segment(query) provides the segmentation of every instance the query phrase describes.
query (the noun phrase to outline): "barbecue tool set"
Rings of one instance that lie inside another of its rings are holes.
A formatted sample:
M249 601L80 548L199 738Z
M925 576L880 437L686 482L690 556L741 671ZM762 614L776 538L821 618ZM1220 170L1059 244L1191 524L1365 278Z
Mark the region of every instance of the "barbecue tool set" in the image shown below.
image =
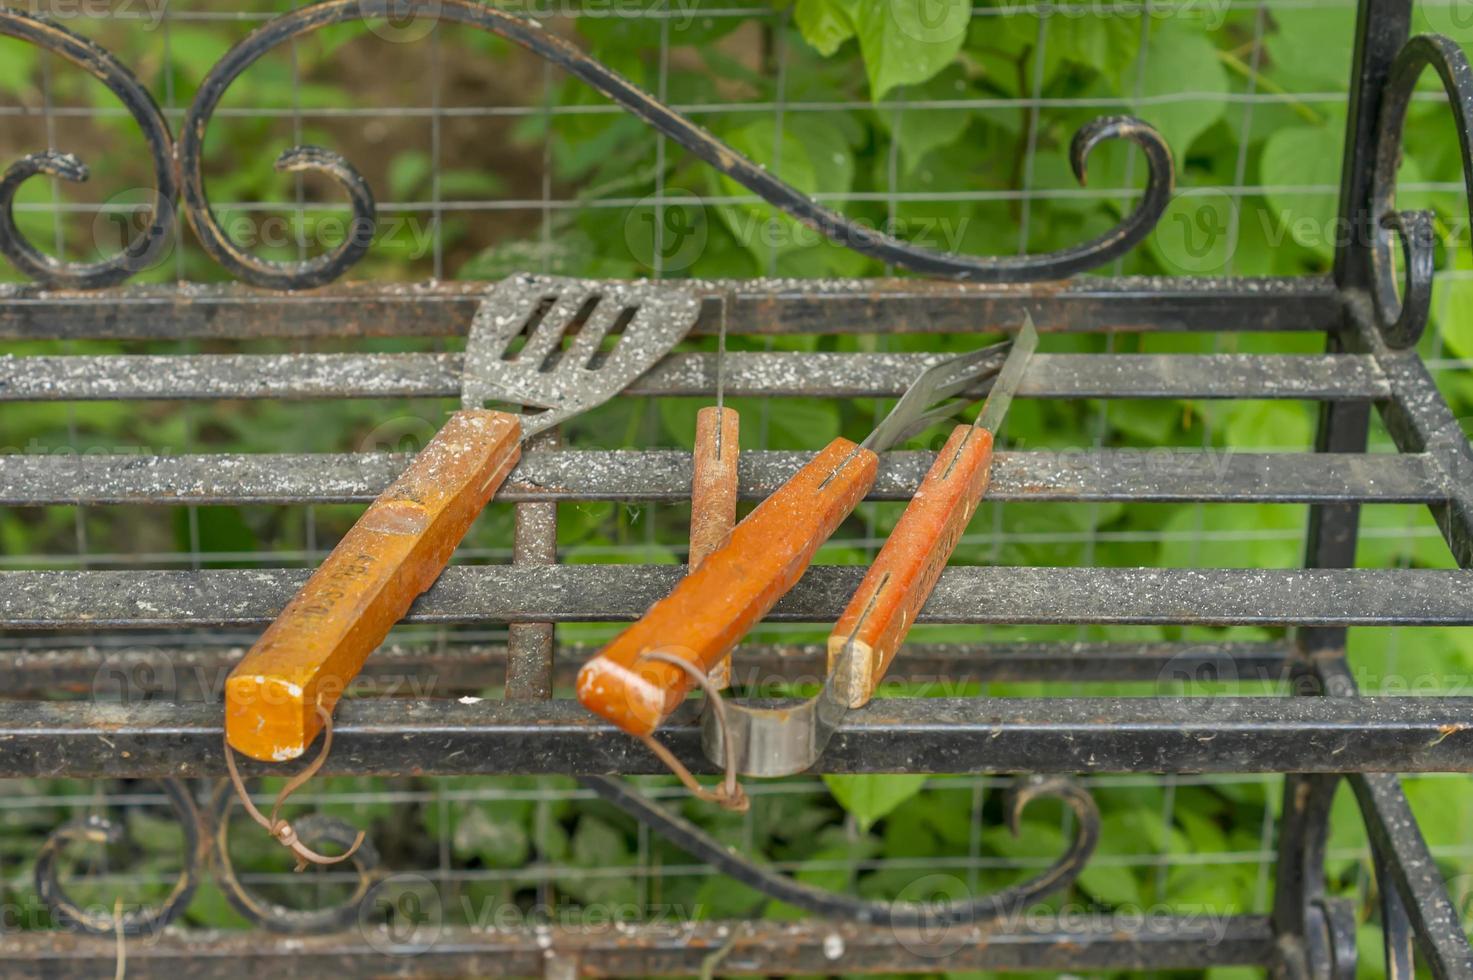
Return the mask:
M421 593L434 583L474 520L519 460L521 442L615 396L652 366L689 332L699 313L699 298L683 289L523 275L505 279L488 291L473 320L464 358L461 406L410 464L406 471L373 502L232 672L226 683L226 738L231 748L262 761L284 761L301 756L365 661ZM488 403L505 403L538 410L526 416L486 408Z
M704 714L703 744L712 761L744 775L783 776L812 767L847 710L867 704L938 579L988 485L995 436L1038 342L1029 318L1015 340L941 360L923 370L883 421L861 444L837 437L736 526L737 414L723 405L718 353L717 405L700 411L693 471L690 574L581 668L576 695L587 708L646 741L697 683L713 694L725 686L730 653L739 641L801 577L818 549L867 494L877 477L879 454L957 412L985 391L988 397L975 423L957 425L829 636L829 675L819 695L795 709L772 710L729 704ZM477 310L463 359L462 404L398 479L375 500L232 672L226 684L226 737L229 747L261 761L285 761L302 756L369 655L446 566L455 548L520 458L521 442L615 396L667 354L697 322L701 300L689 290L523 275L491 287ZM487 405L505 404L533 410L519 415ZM720 345L725 346L725 298Z
M956 427L829 637L829 676L820 694L798 708L762 709L727 704L723 713L705 713L703 746L711 760L748 775L777 776L800 772L813 765L846 710L867 703L945 566L988 484L994 439L1038 338L1029 318L1016 340L945 359L921 372L889 414L861 444L838 437L735 527L722 546L580 670L577 696L585 706L632 735L648 737L686 696L700 672L712 670L799 580L816 552L874 485L880 453L958 411L957 398L995 378L977 422ZM672 656L695 666L692 672L671 662ZM726 759L725 744L731 744L736 758Z

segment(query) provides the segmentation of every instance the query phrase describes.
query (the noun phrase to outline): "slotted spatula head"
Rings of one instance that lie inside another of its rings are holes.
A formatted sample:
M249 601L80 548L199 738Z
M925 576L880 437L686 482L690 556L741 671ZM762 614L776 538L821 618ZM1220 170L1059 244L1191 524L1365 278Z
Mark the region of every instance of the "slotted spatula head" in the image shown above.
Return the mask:
M474 318L465 355L462 400L464 408L484 408L488 402L510 403L541 411L523 417L523 431L528 437L612 398L650 368L690 331L699 313L700 299L690 290L652 282L617 283L549 276L514 275L497 284L484 298Z

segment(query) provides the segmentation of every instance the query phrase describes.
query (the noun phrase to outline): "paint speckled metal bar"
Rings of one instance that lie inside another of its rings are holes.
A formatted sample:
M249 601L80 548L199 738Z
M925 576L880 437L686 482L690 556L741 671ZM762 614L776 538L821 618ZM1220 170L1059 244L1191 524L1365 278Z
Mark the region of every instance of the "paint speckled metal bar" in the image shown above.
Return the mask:
M1473 698L1415 697L1393 698L1243 697L1185 698L903 698L878 700L847 715L822 760L824 772L1035 773L1161 772L1166 773L1279 772L1288 757L1304 772L1473 772ZM571 700L531 701L370 699L341 702L335 722L333 752L323 771L347 774L656 774L667 771L653 754ZM209 704L0 701L0 777L181 777L225 775L219 706ZM702 751L696 704L686 704L662 727L659 737L694 772L714 771ZM248 762L243 772L281 775L295 766Z
M463 358L457 353L355 354L289 354L0 356L0 401L42 400L416 398L458 398ZM1057 355L1037 355L1020 389L1021 396L1039 398L1225 398L1338 400L1385 399L1390 390L1374 359L1359 355ZM726 392L732 396L777 397L895 397L913 378L942 355L908 353L728 352L724 362ZM716 388L716 355L688 351L670 355L626 390L631 395L710 397Z
M1125 277L1013 285L958 284L917 280L729 280L690 283L706 298L694 334L717 335L723 297L728 297L728 332L735 334L902 332L965 333L1017 323L1029 311L1040 331L1214 331L1323 332L1338 329L1343 317L1341 297L1328 278L1217 278ZM467 282L423 284L340 283L316 291L282 294L239 285L135 286L104 292L49 290L34 286L0 285L0 339L129 339L459 336L467 332L484 284Z
M1473 625L1473 571L1421 569L1198 569L953 566L944 573L920 616L919 623L1043 624L1362 625ZM0 573L0 629L188 628L256 625L271 621L308 576L300 569L191 571L45 571ZM452 566L413 604L405 623L629 621L673 588L686 571L679 565L574 565L544 566ZM833 622L856 587L865 569L851 566L813 566L773 609L768 619L779 622Z
M1226 451L1105 449L999 453L995 459L989 498L1000 501L1296 502L1439 503L1449 499L1444 472L1425 454L1250 453ZM267 504L365 502L373 499L407 466L409 455L385 453L327 454L100 455L64 454L0 454L0 505L97 504ZM498 500L521 502L572 500L654 501L686 499L689 493L693 460L687 451L527 451L504 485ZM763 500L811 458L810 452L750 451L738 463L740 499ZM870 500L906 500L914 493L935 457L928 451L883 453Z

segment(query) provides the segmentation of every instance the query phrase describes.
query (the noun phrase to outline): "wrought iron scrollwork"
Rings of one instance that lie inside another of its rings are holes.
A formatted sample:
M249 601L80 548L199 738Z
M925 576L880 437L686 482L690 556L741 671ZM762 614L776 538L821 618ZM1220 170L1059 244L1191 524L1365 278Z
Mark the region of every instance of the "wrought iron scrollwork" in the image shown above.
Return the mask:
M1385 85L1377 132L1370 233L1374 276L1373 295L1379 328L1388 345L1399 348L1414 346L1425 328L1430 308L1434 260L1433 215L1427 211L1396 211L1394 203L1396 174L1402 155L1401 141L1410 103L1421 74L1429 66L1435 69L1446 91L1455 122L1470 210L1473 214L1473 69L1458 43L1445 36L1428 34L1412 37L1399 51ZM1399 238L1405 262L1405 289L1399 299L1392 236Z
M873 901L817 888L770 870L738 854L690 822L653 803L623 781L607 777L581 777L580 782L691 855L763 894L821 916L900 928L932 929L983 921L1014 912L1068 887L1081 874L1099 842L1100 814L1092 796L1076 781L1061 776L1039 777L1023 777L1008 795L1007 816L1010 828L1017 834L1023 810L1039 798L1059 798L1075 817L1073 838L1065 852L1049 868L1029 879L993 893L957 900L937 902Z
M58 922L70 929L90 934L111 936L119 931L128 936L153 934L174 920L189 904L198 885L204 847L200 814L186 785L175 778L160 781L180 827L183 838L183 863L172 889L160 904L124 910L117 917L109 910L87 908L73 898L61 882L59 862L62 850L71 843L118 844L126 840L126 828L110 819L94 814L67 822L53 831L39 850L34 871L34 879L38 895Z
M321 28L347 22L424 17L471 26L506 38L569 72L772 205L839 244L876 259L931 276L978 282L1018 282L1061 278L1102 265L1128 252L1151 232L1169 203L1175 178L1169 146L1149 124L1128 116L1105 117L1086 124L1073 136L1069 157L1076 178L1085 182L1089 154L1106 140L1121 139L1140 147L1148 163L1145 189L1134 209L1109 231L1077 246L1038 255L979 257L928 249L858 223L818 203L535 21L471 0L325 0L269 20L234 47L209 72L187 114L177 151L186 214L206 252L235 276L254 285L281 290L311 289L337 279L368 252L376 226L375 196L360 172L338 153L318 147L294 146L275 161L278 171L324 174L347 194L352 216L345 239L324 253L299 261L271 261L249 253L228 236L210 206L202 172L206 128L226 91L241 74L269 51ZM46 257L27 244L9 219L0 228L0 248L22 271L43 282L93 288L119 283L152 261L164 243L177 195L168 127L149 96L125 69L97 46L43 19L0 11L0 30L34 40L89 69L119 94L146 132L158 172L158 199L152 225L118 257L90 266L67 265ZM8 206L17 184L38 172L82 180L86 170L73 158L48 151L15 164L0 187L0 202Z
M11 165L0 179L0 251L22 272L46 286L95 290L120 283L154 263L168 243L179 194L174 162L174 148L169 126L155 101L132 73L103 48L54 22L0 5L0 35L21 39L62 57L93 75L118 97L140 127L147 144L154 171L155 187L149 224L115 255L95 262L82 263L59 260L36 249L17 228L14 213L15 196L21 184L33 176L44 174L77 183L89 179L88 169L76 156L50 149L29 155Z
M353 892L339 904L313 909L297 909L268 900L247 888L236 875L229 849L229 825L231 813L238 800L231 782L223 780L217 784L210 807L214 827L212 865L216 880L232 907L254 924L275 932L298 934L316 934L346 929L358 921L361 907L376 883L379 856L371 841L364 839L349 859L358 877ZM347 822L321 814L311 814L294 821L296 832L304 842L332 842L345 850L354 844L360 833Z

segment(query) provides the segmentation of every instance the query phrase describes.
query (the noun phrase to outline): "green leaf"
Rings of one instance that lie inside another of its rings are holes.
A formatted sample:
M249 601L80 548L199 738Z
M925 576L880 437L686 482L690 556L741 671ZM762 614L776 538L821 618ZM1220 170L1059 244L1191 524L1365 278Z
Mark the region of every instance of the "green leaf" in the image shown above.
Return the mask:
M29 87L31 74L36 65L36 49L21 41L9 38L0 38L0 87L9 99L18 91Z
M734 149L769 169L804 194L848 191L853 181L854 170L851 146L844 125L838 119L806 119L802 126L784 126L779 141L774 120L763 118L725 135ZM791 252L820 252L831 247L820 233L765 204L720 204L715 207L734 238L756 258L759 271L765 273L771 263ZM752 192L731 178L711 172L708 178L713 192L724 197L749 198Z
M1355 17L1347 17L1345 10L1316 6L1274 8L1271 16L1279 29L1264 40L1271 60L1267 71L1275 81L1291 90L1317 92L1343 89L1349 76ZM1334 160L1339 161L1338 150Z
M1135 105L1135 112L1158 129L1171 148L1179 166L1183 163L1194 140L1223 116L1229 84L1228 76L1217 56L1217 49L1190 21L1165 23L1153 33L1148 43L1141 75L1142 100ZM1184 96L1191 98L1180 101L1150 101L1152 96Z
M896 86L920 83L930 79L954 59L966 37L970 16L970 0L847 0L848 9L856 28L873 99L877 102Z
M452 846L458 855L474 855L489 867L521 867L530 853L530 839L521 821L509 819L494 820L481 806L468 806L456 820L452 838Z
M1140 884L1130 867L1096 861L1089 863L1079 877L1079 885L1096 900L1112 905L1139 907L1144 904Z
M1340 173L1343 125L1281 127L1265 141L1260 161L1261 180L1266 187L1265 196L1277 220L1278 236L1270 238L1269 245L1275 246L1291 241L1326 258L1332 256L1338 207L1338 187ZM1306 185L1324 186L1333 189L1325 191L1302 191L1295 189Z
M834 54L843 42L854 36L855 30L844 0L797 0L793 16L803 38L817 51L826 57Z
M1310 451L1313 447L1314 421L1307 407L1303 403L1287 402L1251 401L1234 405L1228 412L1226 426L1227 444L1237 450L1252 451L1271 449Z
M389 165L388 174L390 191L395 200L408 200L430 177L433 166L430 156L425 151L409 150L396 155Z
M1437 276L1434 280L1433 309L1438 312L1438 321L1444 341L1451 352L1460 357L1473 357L1473 282L1460 276Z
M1233 226L1234 203L1227 193L1215 187L1184 188L1177 192L1148 240L1149 246L1167 273L1178 275L1226 274L1242 236L1242 225Z
M967 130L972 118L971 112L957 108L913 109L898 106L894 108L884 107L875 109L875 118L880 127L898 141L904 170L910 176L932 150L952 144ZM954 64L923 85L906 91L907 97L925 101L960 100L969 94L965 72Z
M830 791L845 810L856 818L862 829L866 830L901 804L921 791L928 777L923 774L864 774L860 775L827 775L823 777Z

